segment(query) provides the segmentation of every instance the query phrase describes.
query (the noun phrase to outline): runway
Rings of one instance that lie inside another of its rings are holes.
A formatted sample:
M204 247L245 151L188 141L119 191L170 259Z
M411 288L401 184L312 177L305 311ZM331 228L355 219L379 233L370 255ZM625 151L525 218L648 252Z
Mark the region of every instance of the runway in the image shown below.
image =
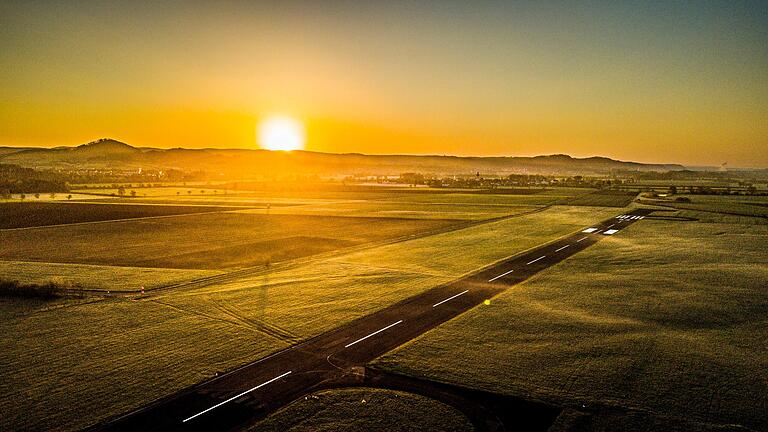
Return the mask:
M364 365L381 355L472 308L492 301L493 297L508 288L614 234L649 215L650 210L638 209L585 228L576 233L510 258L459 280L429 290L374 313L342 325L337 328L215 378L169 396L137 410L90 428L99 431L238 430L296 399L360 369Z

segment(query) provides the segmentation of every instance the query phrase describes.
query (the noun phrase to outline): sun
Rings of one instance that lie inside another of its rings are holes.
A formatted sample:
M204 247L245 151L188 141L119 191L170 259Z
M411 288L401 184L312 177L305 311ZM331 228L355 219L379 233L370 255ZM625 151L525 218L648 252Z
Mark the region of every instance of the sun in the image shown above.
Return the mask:
M258 144L263 148L269 150L279 150L283 151L300 150L304 148L305 136L303 125L298 121L290 117L284 116L273 116L263 119L258 126Z

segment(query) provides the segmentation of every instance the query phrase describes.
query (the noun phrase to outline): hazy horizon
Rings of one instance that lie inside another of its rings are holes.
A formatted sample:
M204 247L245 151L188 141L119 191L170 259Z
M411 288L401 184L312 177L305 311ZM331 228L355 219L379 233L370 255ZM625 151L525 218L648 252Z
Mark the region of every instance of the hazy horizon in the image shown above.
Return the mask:
M404 3L389 7L370 2L291 2L275 5L234 2L214 7L200 3L174 2L140 6L127 2L83 2L78 4L11 1L0 4L0 78L4 83L0 107L0 145L54 147L88 142L95 137L116 136L139 147L257 148L256 125L263 117L277 113L295 117L306 127L306 150L336 153L393 154L446 154L464 156L567 154L577 157L601 156L648 163L671 162L694 166L767 166L768 158L768 7L760 2L686 4L677 2L618 3L614 2L564 3Z

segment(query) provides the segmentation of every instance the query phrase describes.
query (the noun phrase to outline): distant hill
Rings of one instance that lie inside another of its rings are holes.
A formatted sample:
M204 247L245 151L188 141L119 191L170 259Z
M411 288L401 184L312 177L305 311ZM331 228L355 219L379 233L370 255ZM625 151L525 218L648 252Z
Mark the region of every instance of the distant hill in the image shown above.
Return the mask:
M305 151L275 152L264 150L224 149L163 149L134 147L125 143L111 139L101 139L93 142L73 147L12 149L8 147L0 148L0 163L8 163L33 168L66 169L114 169L118 170L151 169L203 170L207 172L246 176L253 175L289 174L348 175L358 174L379 175L396 175L406 172L415 172L444 175L481 173L486 174L508 174L517 173L540 174L602 174L615 170L650 171L670 171L686 169L680 164L648 164L620 161L603 157L575 158L563 154L529 157L482 157L391 155L338 154Z

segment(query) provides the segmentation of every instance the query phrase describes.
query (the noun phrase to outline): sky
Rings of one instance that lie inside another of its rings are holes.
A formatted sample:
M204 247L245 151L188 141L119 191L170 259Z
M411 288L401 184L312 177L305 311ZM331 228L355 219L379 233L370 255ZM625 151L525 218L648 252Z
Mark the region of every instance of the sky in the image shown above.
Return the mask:
M255 148L258 120L273 115L291 116L305 124L307 150L379 154L530 155L563 153L578 157L598 155L643 162L673 162L696 165L768 167L768 2L754 1L462 2L368 2L364 1L196 2L21 1L0 1L0 146L72 146L108 136L136 146Z

